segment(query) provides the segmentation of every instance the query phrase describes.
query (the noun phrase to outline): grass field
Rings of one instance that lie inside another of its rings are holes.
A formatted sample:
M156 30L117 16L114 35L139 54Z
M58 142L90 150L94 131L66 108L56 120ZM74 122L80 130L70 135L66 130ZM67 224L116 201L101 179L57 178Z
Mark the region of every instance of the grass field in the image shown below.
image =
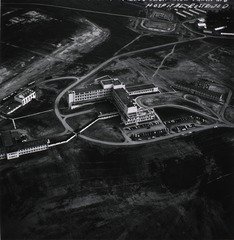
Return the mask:
M80 60L78 66L76 60L81 58L107 39L109 35L109 30L100 28L95 24L83 17L78 12L49 8L26 7L24 8L18 7L16 11L3 17L3 44L7 46L5 47L2 56L2 62L0 68L1 77L0 80L3 84L1 88L5 90L0 93L0 98L6 97L6 95L32 81L41 82L47 77L56 76L65 76L68 70L74 74L81 73L89 68L88 64L84 65Z
M54 113L52 112L48 112L38 115L29 117L16 120L15 121L17 128L20 128L26 130L31 137L35 138L39 138L52 136L63 132L64 128L56 117Z
M155 109L155 110L161 119L164 121L180 118L186 117L189 116L197 116L196 114L189 112L185 110L171 107L166 107L168 108L159 108Z
M2 119L1 117L0 122L0 131L2 131L13 130L14 128L12 121L13 120L7 119Z
M88 113L72 117L68 118L66 121L69 125L70 126L76 131L81 129L91 122L97 118L97 116L95 112L90 112L92 113Z
M123 142L124 140L124 138L122 134L119 129L120 125L120 121L121 122L119 118L112 118L114 119L102 120L98 121L82 133L85 135L92 138L105 141L114 142Z
M234 123L234 107L229 106L226 110L224 115L227 120L232 123Z
M157 107L157 105L164 105L171 104L189 108L193 110L195 110L199 112L204 113L213 117L217 117L216 116L202 107L202 106L192 102L187 101L184 99L177 96L175 92L175 94L167 93L163 93L165 94L158 94L157 96L153 97L146 97L142 98L141 102L145 105L151 107Z

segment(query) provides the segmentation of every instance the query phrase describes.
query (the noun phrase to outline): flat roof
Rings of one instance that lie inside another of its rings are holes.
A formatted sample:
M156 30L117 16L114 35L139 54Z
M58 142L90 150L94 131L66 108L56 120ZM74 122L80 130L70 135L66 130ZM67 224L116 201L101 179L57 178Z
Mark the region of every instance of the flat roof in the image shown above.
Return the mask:
M124 104L129 107L134 106L132 99L129 97L127 92L122 88L118 89L116 89L114 90Z
M107 79L109 80L101 80L101 82L105 85L113 84L113 82L115 81L111 80Z
M47 139L40 139L42 140L38 140L26 142L19 143L11 146L7 148L6 147L7 152L12 152L25 149L38 146L47 144Z
M77 93L85 93L98 90L102 90L104 88L100 85L98 84L95 84L88 86L84 88L81 88L74 91Z
M109 80L107 79L112 80L112 77L108 76L110 75L105 75L103 76L102 76L98 78L94 79L96 80L100 80L98 81L105 80Z
M32 90L27 88L27 89L24 90L15 96L16 97L21 99L26 97L32 94L33 93L35 92Z
M153 84L142 84L140 85L126 86L127 91L131 92L140 90L144 90L153 88L157 87Z
M123 83L118 79L114 81L114 85L119 85Z
M187 87L192 90L198 91L204 94L207 94L211 96L217 97L221 97L223 95L220 93L216 92L206 89L201 88L192 84L180 82L176 83L177 86Z

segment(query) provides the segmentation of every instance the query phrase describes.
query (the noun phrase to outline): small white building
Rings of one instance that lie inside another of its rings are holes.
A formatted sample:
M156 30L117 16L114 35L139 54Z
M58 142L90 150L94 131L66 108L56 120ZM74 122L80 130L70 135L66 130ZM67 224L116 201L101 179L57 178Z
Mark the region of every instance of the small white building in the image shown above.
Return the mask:
M31 100L36 98L36 92L30 89L25 89L25 90L21 92L14 97L15 101L16 101L22 104L22 106L23 106L30 102Z

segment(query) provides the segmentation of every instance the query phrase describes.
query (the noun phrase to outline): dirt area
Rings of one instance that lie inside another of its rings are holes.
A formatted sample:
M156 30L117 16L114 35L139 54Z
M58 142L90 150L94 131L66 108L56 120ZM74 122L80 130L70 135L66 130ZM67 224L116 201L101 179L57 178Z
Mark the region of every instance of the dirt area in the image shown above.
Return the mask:
M13 130L14 128L12 121L13 120L0 118L0 130L2 131Z
M44 238L51 239L92 239L96 238L107 239L119 238L124 239L142 239L142 235L151 239L166 238L169 234L175 239L189 239L195 236L200 239L228 237L229 231L225 223L230 222L226 215L227 203L223 205L211 196L210 189L204 189L204 172L209 171L209 178L215 177L219 171L224 172L221 167L224 162L232 162L232 157L217 160L216 155L224 151L228 153L230 144L221 140L220 134L216 132L213 136L206 133L196 143L195 139L163 141L142 147L126 149L102 148L84 144L75 140L66 145L57 147L46 152L20 158L12 164L8 161L8 166L0 166L1 175L4 180L2 201L4 204L2 234L13 239L23 238L28 239ZM205 147L213 147L213 157L204 155ZM219 195L220 189L216 188L215 192Z
M202 104L199 106L203 105L203 107L207 108L213 111L214 113L219 114L221 110L222 106L220 103L216 102L214 102L202 99L196 96L187 94L185 95L185 99L186 99L190 101L194 102L198 104Z
M231 85L232 74L231 73L233 67L230 62L226 64L226 59L223 57L219 57L219 44L216 44L204 41L194 41L194 42L176 46L173 52L172 51L173 46L159 51L149 51L130 58L124 58L119 61L114 62L102 71L102 73L117 77L126 83L132 84L149 83L155 83L160 88L167 91L172 91L171 87L175 81L184 81L189 83L200 80L207 80L215 90L223 91L222 87L217 87L211 82L215 82L222 85L227 83L228 80ZM229 42L227 42L221 55L228 54L225 52L232 53L232 48ZM215 58L220 58L218 63L209 62L208 58L210 53L214 54ZM222 73L216 71L220 66L216 64L222 64ZM133 47L140 42L138 41L130 46Z
M183 98L178 97L176 93L164 93L162 94L158 94L157 96L153 97L148 97L146 96L142 98L141 99L140 101L145 105L151 107L157 107L158 105L161 106L169 104L169 105L171 104L189 108L188 111L189 113L189 109L198 111L199 112L209 115L213 117L217 117L216 116L207 110L202 107L203 106L189 101L187 101Z
M89 137L100 140L114 142L123 142L125 139L119 129L121 121L119 118L112 118L114 119L101 120L97 122L83 132L83 134Z
M0 161L1 208L1 234L3 239L83 239L87 240L100 239L136 240L147 239L233 239L233 189L234 129L217 128L207 131L194 133L188 136L151 143L143 146L122 148L113 146L107 147L75 138L67 144L51 148L47 151L26 155L10 161ZM151 51L135 57L127 58L115 62L105 69L112 77L118 77L127 84L154 83L165 91L172 91L170 87L176 79L191 82L200 79L233 85L233 53L230 46L204 41L198 41L178 47L163 63L158 72L157 70L164 58L171 52L172 47L161 51ZM10 87L12 91L33 80L40 82L48 76L74 74L80 75L106 59L102 54L111 55L115 44L101 45L109 36L109 31L90 22L86 18L79 19L87 23L87 28L69 40L75 44L60 46L61 52L46 54L47 61L40 55L31 59L36 54L27 52L27 58L32 60L26 66L22 63L22 71L12 79L11 85L4 85L0 97L11 92L3 91ZM42 138L53 135L59 135L65 130L52 111L16 121L16 125L33 138ZM119 128L121 122L120 117L98 122L83 133L91 137L103 140L120 142L124 140ZM112 37L120 44L115 46L118 50L123 40L127 43L137 36L124 34L129 30L121 31L118 24L121 20L117 16L114 21L93 13L95 19L106 27L105 22L117 26L115 34L111 31ZM43 85L38 92L50 103L45 107L52 106L56 95L64 86L62 83ZM158 109L159 116L164 118L187 116L193 114L175 108L171 109ZM79 116L66 120L75 128L86 124L93 113ZM84 5L88 10L90 4L95 10L96 0L88 1L67 1L73 6ZM97 8L115 12L115 6L101 1ZM149 40L149 45L155 45L166 40L160 37ZM10 121L1 120L0 127L11 128ZM5 67L0 70L6 78L10 75L9 70ZM49 4L68 4L61 0L51 0ZM227 107L226 115L233 120L233 111ZM121 1L117 1L119 5L118 11L124 6L131 6ZM89 49L99 46L100 56ZM87 56L86 62L78 63L83 55ZM135 47L141 47L142 41L137 41ZM182 104L186 104L175 98L173 101ZM125 7L124 12L129 14L129 9ZM103 107L96 106L101 112ZM90 55L85 55L90 50Z
M55 112L47 112L37 115L28 117L15 120L16 126L18 128L20 128L26 130L29 136L33 138L40 138L47 137L60 134L61 133L63 133L64 129L62 125L57 118L54 113Z
M63 73L63 69L69 64L70 64L90 51L95 47L106 40L109 35L109 31L101 28L84 18L73 14L66 21L62 18L55 19L56 28L51 24L47 26L45 23L32 27L31 25L36 23L27 22L24 29L32 34L33 29L37 35L41 31L37 29L39 28L46 32L44 35L50 34L47 40L49 50L44 51L43 47L45 47L40 41L36 42L35 41L30 42L31 45L26 46L20 45L16 50L22 51L17 55L21 56L20 62L22 63L22 56L26 57L24 64L17 67L17 69L13 69L12 66L7 64L11 62L11 55L15 57L14 48L15 45L19 45L21 43L14 43L11 47L13 46L12 54L5 53L6 59L3 63L1 71L8 77L9 81L2 79L2 84L1 88L5 90L0 92L0 98L2 98L29 82L34 81L38 82L49 76L56 74L58 76ZM4 34L6 42L11 42L14 38L8 34L6 29ZM62 35L66 39L62 39L53 35L53 31ZM26 56L28 53L34 56L29 58L30 62ZM17 25L17 29L21 29L21 21ZM62 33L57 28L63 29L66 33ZM37 50L40 54L30 49L31 47ZM12 71L13 75L9 76L8 71ZM23 33L19 33L20 38L28 36L20 35ZM70 27L63 26L65 23ZM59 41L55 44L54 40ZM12 28L12 26L8 26L8 28ZM70 20L71 24L68 24ZM39 42L42 45L38 45ZM50 47L52 43L53 47ZM46 40L41 40L42 42ZM50 38L50 42L48 42Z
M42 87L56 91L56 95L57 94L66 87L71 84L76 80L73 79L61 79L57 80L47 80L43 82L38 84L37 87L43 88Z
M176 108L171 107L165 108L165 107L163 108L155 108L155 110L161 119L161 120L166 121L174 119L182 118L190 116L195 116L193 117L199 116L195 114L187 111L183 109L179 109L175 107Z
M160 81L159 79L153 78L153 75L157 69L157 66L159 66L164 57L167 53L163 51L160 51L161 55L160 55L154 60L153 58L147 59L146 60L140 57L133 57L125 59L121 59L117 61L114 62L102 71L102 75L106 75L106 74L114 77L118 77L120 80L126 84L133 85L135 84L154 83L158 86L162 88L168 84L164 81L166 80ZM150 69L150 64L154 66Z
M234 107L230 106L228 107L227 107L224 114L225 118L225 120L226 118L229 122L234 123Z
M225 51L232 53L233 49L228 41L223 43L224 47L222 52L219 51L220 47L219 43L214 44L207 41L197 41L192 43L181 45L176 48L174 55L167 59L165 63L165 68L160 70L160 74L169 79L170 80L181 80L191 82L201 79L207 80L211 82L215 82L219 84L223 84L227 83L227 79L230 79L233 66L232 66L231 62L227 63L227 59L225 55ZM212 53L216 60L215 62L210 60L208 56ZM196 48L196 51L193 50Z

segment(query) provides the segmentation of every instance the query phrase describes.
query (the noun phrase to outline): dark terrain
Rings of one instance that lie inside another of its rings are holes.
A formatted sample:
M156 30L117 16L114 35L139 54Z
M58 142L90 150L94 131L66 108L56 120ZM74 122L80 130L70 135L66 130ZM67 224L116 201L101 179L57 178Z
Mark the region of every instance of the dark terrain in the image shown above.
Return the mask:
M51 150L47 153L27 156L1 165L1 177L2 235L3 239L131 239L233 239L233 174L234 144L233 133L224 129L218 129L187 137L181 140L169 140L137 148L114 149L95 146L75 140L67 145Z
M37 239L116 239L120 240L129 239L234 239L234 181L233 177L234 163L234 129L217 128L188 136L144 145L138 147L118 148L94 145L77 138L67 144L52 148L45 152L27 155L10 161L0 160L0 183L1 229L2 239L22 239L26 240ZM88 13L80 14L103 28L108 28L112 34L107 40L90 52L81 56L58 70L49 70L41 75L39 82L54 72L59 76L76 73L80 76L107 59L126 44L135 38L137 34L126 27L127 19ZM119 1L83 1L71 0L67 2L60 0L36 0L33 2L54 4L100 11L105 11L140 16L139 9ZM141 48L143 44L148 47L159 44L176 41L176 37L145 36L123 51L128 51ZM42 100L50 100L44 108L48 109L53 108L53 103L55 96L64 87L65 82L57 86L46 84L54 90L48 93L41 85L40 90ZM201 46L200 41L179 47L182 53L178 56L182 58L192 51L197 58L197 54L193 49L199 49L197 45ZM233 70L221 77L228 85L232 85ZM12 121L4 120L0 125L1 130L11 129ZM166 119L170 115L175 113L158 110L159 115ZM232 55L226 57L224 63L232 68ZM10 48L6 60L14 55ZM33 128L37 121L31 121L29 125ZM170 63L172 67L177 63L173 58ZM55 141L64 140L65 136L53 140ZM202 63L200 59L196 60L206 67L206 62ZM184 114L183 110L177 112L180 116ZM51 117L45 119L53 124ZM156 55L153 51L152 59L156 59ZM78 65L80 71L74 72ZM22 54L19 49L17 56ZM144 53L148 58L150 53ZM218 41L214 39L205 41ZM40 133L40 129L34 128ZM13 0L17 3L22 1ZM186 68L187 74L191 75Z

